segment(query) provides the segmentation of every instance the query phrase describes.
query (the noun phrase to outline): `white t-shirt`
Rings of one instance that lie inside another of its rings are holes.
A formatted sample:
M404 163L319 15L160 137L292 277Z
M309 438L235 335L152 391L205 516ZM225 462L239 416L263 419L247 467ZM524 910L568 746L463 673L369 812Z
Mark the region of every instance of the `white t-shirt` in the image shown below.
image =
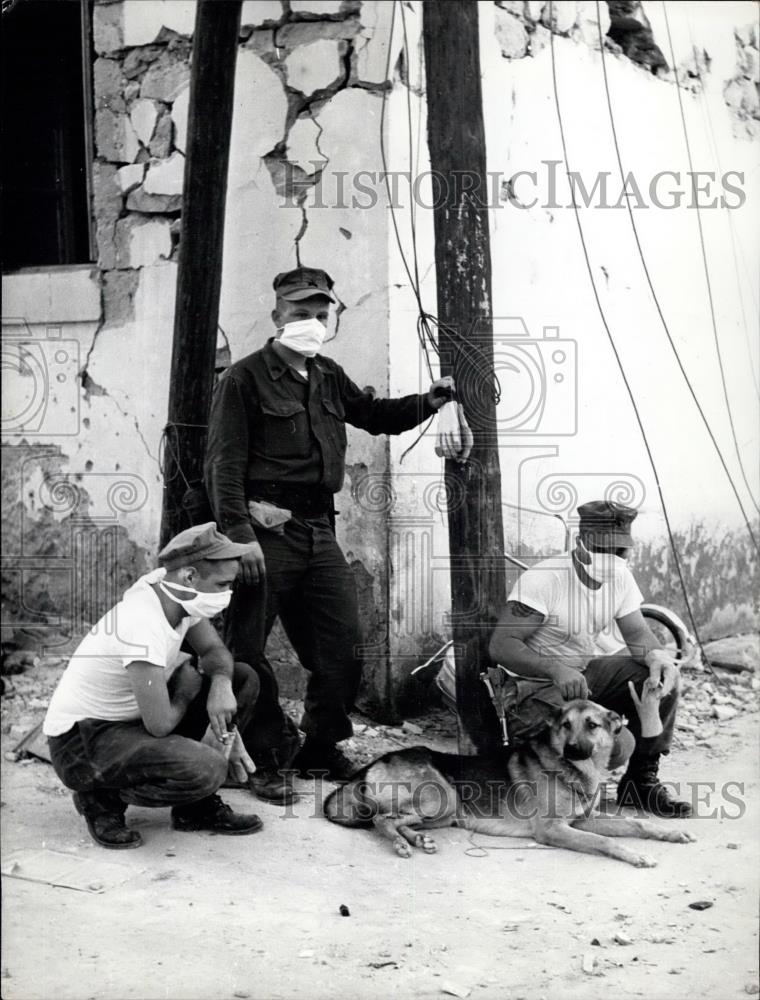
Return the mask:
M541 561L521 575L507 600L522 603L544 615L546 620L525 640L526 645L536 653L567 660L569 664L583 670L590 658L613 654L626 646L615 621L641 608L643 597L631 572L624 564L616 568L614 580L604 584L597 590L590 589L581 582L574 568L570 553Z
M203 619L185 616L175 630L171 626L151 585L166 576L165 569L159 568L141 577L125 592L121 601L101 618L83 639L70 660L52 697L43 725L43 731L46 736L62 735L81 719L90 718L108 721L131 721L141 717L127 668L133 661L143 661L162 667L167 680L178 666L189 657L180 648L187 631Z

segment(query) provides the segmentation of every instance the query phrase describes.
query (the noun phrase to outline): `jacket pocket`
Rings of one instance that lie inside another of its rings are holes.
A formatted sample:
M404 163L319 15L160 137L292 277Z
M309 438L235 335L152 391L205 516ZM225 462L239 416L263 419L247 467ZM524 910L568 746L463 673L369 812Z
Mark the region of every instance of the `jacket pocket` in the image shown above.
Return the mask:
M303 456L309 447L305 406L297 401L284 400L280 401L269 401L261 404L263 428L264 449L267 456L282 458L294 458Z
M331 434L341 448L345 449L347 441L345 422L345 411L341 401L329 398L323 398L322 403L325 414L325 421L326 425L330 430Z

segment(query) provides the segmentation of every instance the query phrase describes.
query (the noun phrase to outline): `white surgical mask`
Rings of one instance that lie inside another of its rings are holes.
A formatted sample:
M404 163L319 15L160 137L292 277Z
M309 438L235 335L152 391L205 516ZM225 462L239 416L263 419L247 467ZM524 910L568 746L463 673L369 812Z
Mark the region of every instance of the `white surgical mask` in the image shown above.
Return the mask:
M327 330L324 325L316 318L312 318L291 322L284 325L279 342L285 346L308 358L312 358L318 353L324 342Z
M587 573L595 580L600 583L606 583L614 580L617 570L626 566L626 560L612 552L591 552L580 539L580 546L590 559L590 563L585 565Z
M159 585L164 594L173 601L181 605L190 616L210 619L226 609L230 602L232 594L232 589L216 592L205 592L197 591L192 588L167 582L161 581ZM170 593L169 589L177 591L182 591L196 596L188 598L179 598Z

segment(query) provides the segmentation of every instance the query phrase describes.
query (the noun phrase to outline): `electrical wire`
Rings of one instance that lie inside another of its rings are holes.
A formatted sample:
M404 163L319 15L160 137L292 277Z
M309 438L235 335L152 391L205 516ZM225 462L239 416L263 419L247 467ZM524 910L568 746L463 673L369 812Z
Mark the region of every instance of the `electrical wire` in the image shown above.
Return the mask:
M664 331L686 385L702 420L732 489L746 526L747 531L756 549L760 550L748 516L746 512L738 490L716 438L685 369L665 318L644 254L630 200L625 198L627 211L646 281ZM601 23L599 0L596 0L597 25L600 45L603 80L614 146L621 179L624 185L626 175L622 160L613 110L606 64L604 38Z
M380 151L392 225L396 243L402 262L418 307L417 336L425 357L429 374L433 379L433 373L430 352L440 356L437 331L443 331L451 341L455 354L455 362L461 357L466 359L483 378L491 382L494 404L498 406L501 396L501 385L490 359L477 346L466 339L461 332L443 322L424 308L421 292L416 237L416 220L413 204L410 204L413 262L411 266L405 252L399 229L390 182L387 156L384 137L388 91L387 87L383 90L380 121ZM393 1L384 79L389 79L392 53L392 43L399 0ZM410 81L407 81L407 105L408 123L407 130L410 160L410 170L416 159L413 148ZM404 36L404 57L408 72L410 65L405 17L401 4L402 29ZM411 191L409 202L413 202Z
M752 350L749 339L749 329L739 264L737 243L738 239L733 222L732 211L724 202L731 242L738 296L741 310L744 334L748 354L750 371L756 392L760 396L760 383L756 372ZM701 111L708 130L713 154L721 176L724 177L720 154L708 102L705 98L704 86L700 86L698 94ZM691 23L687 14L687 22L692 49L696 53L696 47L691 29ZM750 282L750 293L755 313L758 314L758 303ZM746 270L746 262L742 251L742 256Z
M404 63L406 67L407 77L406 93L407 115L408 150L410 171L416 170L416 159L412 131L411 78L411 71L406 20L403 1L400 6L403 40ZM410 226L413 255L414 271L416 287L420 288L416 232L416 210L414 198L410 196L409 201Z
M686 608L695 638L704 662L720 683L724 683L714 670L707 657L699 634L685 582L681 560L678 552L656 463L636 400L602 305L592 267L573 187L570 184L571 202L578 229L582 251L597 308L620 373L629 397L653 474L665 522L669 542ZM550 31L550 43L552 86L565 167L569 178L571 172L570 167L557 83L554 31ZM549 0L550 24L553 24L553 10L554 0Z
M381 158L393 229L398 250L412 290L417 302L420 317L426 315L419 289L408 263L399 231L390 183L384 136L388 91L386 86L383 92L381 106L379 143ZM390 75L390 67L393 48L393 38L398 0L393 0L385 72L386 84ZM432 371L430 363L427 344L422 340L422 345L431 375ZM437 345L434 346L437 354Z
M165 482L173 482L179 475L184 482L186 489L190 490L191 486L183 470L177 440L178 435L176 429L180 427L207 430L207 425L185 423L169 421L164 427L159 444L159 469ZM174 461L175 471L173 475L169 476L166 461L166 454L167 450Z
M760 508L754 498L753 492L749 484L741 455L729 398L721 348L720 347L706 247L698 199L695 199L695 204L698 229L706 283L712 328L721 381L721 384L738 463L746 489L760 515ZM677 93L678 103L689 167L692 177L694 173L693 163L680 84L678 80L675 57L666 3L662 0L663 12Z

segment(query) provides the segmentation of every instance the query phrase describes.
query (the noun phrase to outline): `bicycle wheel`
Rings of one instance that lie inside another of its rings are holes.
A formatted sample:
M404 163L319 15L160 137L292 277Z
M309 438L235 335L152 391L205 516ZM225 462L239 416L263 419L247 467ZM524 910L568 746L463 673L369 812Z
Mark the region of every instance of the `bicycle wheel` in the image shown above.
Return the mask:
M674 613L663 607L656 605L644 604L641 609L648 626L657 638L662 641L662 648L673 651L684 652L688 645L688 633L680 618Z

